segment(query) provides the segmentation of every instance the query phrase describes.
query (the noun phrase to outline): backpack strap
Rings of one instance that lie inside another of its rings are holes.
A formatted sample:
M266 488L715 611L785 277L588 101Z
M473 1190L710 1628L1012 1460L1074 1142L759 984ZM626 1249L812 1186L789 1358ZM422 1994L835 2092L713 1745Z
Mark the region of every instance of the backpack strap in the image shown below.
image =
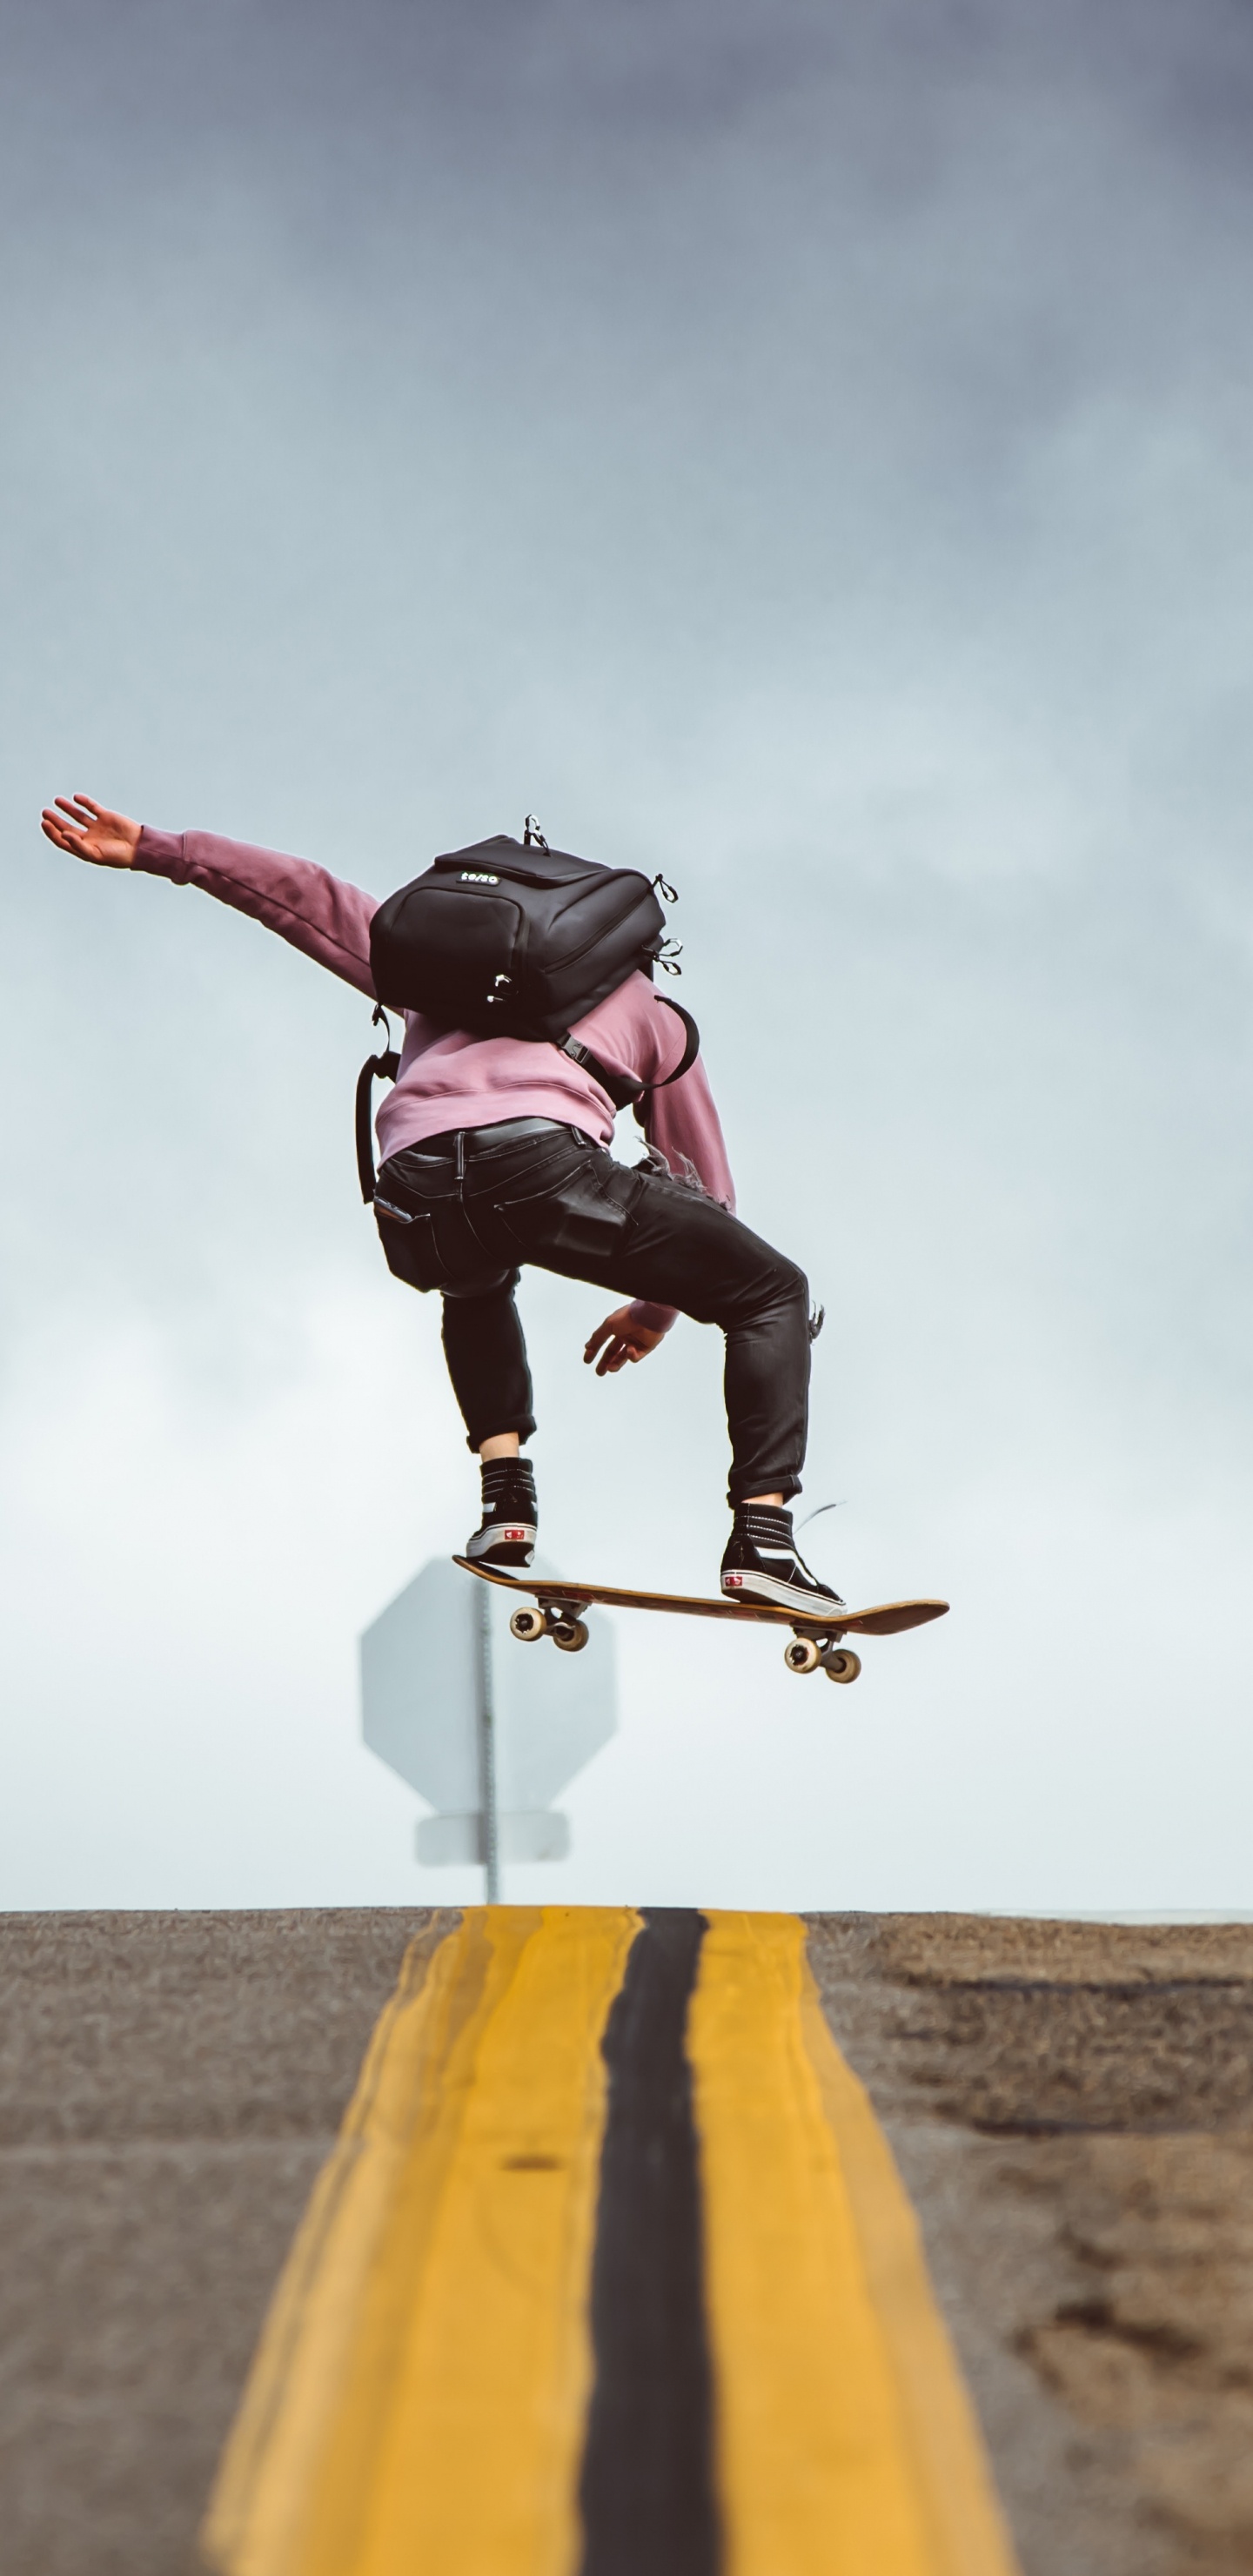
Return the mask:
M355 1098L355 1127L357 1164L363 1202L369 1206L374 1200L376 1179L373 1152L372 1099L374 1081L379 1078L395 1081L399 1071L400 1059L398 1052L388 1048L364 1062L357 1080ZM382 1019L390 1037L390 1024L379 1004L373 1015L375 1025Z
M650 1087L656 1089L668 1087L676 1082L689 1070L699 1051L700 1033L696 1021L688 1011L665 995L657 995L658 1000L681 1019L686 1032L686 1042L682 1056L673 1070L662 1082Z
M649 1113L656 1092L680 1080L696 1059L700 1043L699 1027L692 1016L685 1008L659 994L658 999L682 1020L686 1033L686 1043L679 1061L672 1071L662 1082L645 1089L634 1102L634 1115L638 1125L650 1143Z
M638 1099L644 1087L637 1079L613 1074L592 1051L567 1033L563 1038L553 1041L558 1050L584 1069L608 1094L617 1110L623 1109Z
M688 1071L699 1050L700 1039L698 1026L691 1014L667 997L658 995L658 999L684 1022L686 1041L680 1062L659 1084L647 1085L640 1080L613 1074L593 1052L569 1034L553 1042L561 1052L580 1065L607 1092L617 1110L632 1106L642 1127L641 1105L654 1090L667 1087Z

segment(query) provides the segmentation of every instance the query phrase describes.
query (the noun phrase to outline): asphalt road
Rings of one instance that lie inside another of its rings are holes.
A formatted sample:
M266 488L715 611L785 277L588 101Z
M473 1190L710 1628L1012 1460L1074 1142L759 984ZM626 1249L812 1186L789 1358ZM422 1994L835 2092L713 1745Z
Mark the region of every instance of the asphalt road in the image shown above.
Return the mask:
M935 2283L974 2394L1027 2576L1245 2576L1253 2561L1253 1926L1137 1929L925 1917L812 1917L810 1955L836 2039L869 2088L922 2221ZM414 1911L0 1916L0 2512L6 2576L189 2576L200 2512L274 2279L411 1936L430 1916Z

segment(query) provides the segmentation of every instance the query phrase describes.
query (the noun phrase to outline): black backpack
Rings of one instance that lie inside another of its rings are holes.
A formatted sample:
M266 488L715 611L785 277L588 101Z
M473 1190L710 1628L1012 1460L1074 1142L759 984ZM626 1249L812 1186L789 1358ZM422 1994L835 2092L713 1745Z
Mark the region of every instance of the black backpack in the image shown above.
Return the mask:
M612 869L548 847L533 817L527 816L522 843L505 834L437 858L430 869L383 901L371 921L371 966L380 1020L386 1007L418 1011L447 1027L553 1044L590 1071L619 1109L633 1102L639 1122L646 1085L620 1079L570 1035L570 1026L620 986L635 969L677 971L678 944L668 940L657 887L670 902L677 898L661 875L650 882L636 870ZM390 1049L363 1065L357 1088L357 1154L363 1198L368 1204L375 1194L370 1115L373 1079L396 1077L400 1058ZM667 1082L676 1081L696 1057L700 1036L689 1014L679 1011L688 1032L684 1055Z

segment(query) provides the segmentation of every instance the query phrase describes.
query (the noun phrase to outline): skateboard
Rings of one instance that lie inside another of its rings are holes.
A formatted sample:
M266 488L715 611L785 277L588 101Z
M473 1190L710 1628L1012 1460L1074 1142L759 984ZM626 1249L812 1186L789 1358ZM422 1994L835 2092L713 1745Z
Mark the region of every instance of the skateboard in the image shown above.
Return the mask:
M517 1608L509 1622L512 1635L522 1643L536 1642L547 1635L561 1651L577 1652L587 1644L589 1632L580 1613L592 1604L699 1616L739 1624L752 1622L790 1627L794 1636L783 1652L786 1666L794 1674L808 1675L821 1668L834 1683L851 1684L861 1671L861 1657L841 1644L845 1635L882 1636L907 1630L943 1616L950 1605L940 1599L915 1599L879 1605L859 1611L823 1612L812 1616L762 1601L671 1595L547 1577L529 1579L488 1568L457 1554L453 1561L482 1580L532 1595L537 1606Z

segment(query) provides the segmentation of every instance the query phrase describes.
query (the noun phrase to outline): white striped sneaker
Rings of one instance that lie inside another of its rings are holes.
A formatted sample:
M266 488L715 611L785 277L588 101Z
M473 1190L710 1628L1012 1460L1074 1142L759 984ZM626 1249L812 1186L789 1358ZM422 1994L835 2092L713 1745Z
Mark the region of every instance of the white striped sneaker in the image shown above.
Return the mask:
M464 1552L472 1561L505 1572L523 1572L532 1562L537 1534L537 1508L534 1477L530 1462L513 1457L482 1463L483 1517L481 1524L468 1541Z
M784 1508L746 1504L736 1509L732 1533L721 1561L721 1590L728 1599L761 1600L812 1616L847 1607L835 1590L815 1577L799 1555L792 1532L792 1514Z

